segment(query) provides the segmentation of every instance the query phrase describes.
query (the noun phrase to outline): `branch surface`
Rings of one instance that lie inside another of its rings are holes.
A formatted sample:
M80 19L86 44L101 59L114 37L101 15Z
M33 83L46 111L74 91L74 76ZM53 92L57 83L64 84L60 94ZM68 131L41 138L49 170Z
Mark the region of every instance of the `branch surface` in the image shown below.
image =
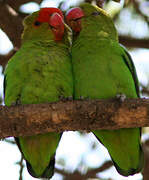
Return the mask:
M32 135L49 132L59 132L71 130L84 130L89 131L99 129L116 129L125 128L142 127L149 126L149 100L145 99L126 99L123 103L116 99L109 100L89 100L71 101L52 103L41 104L23 105L13 106L9 107L3 106L0 107L0 138L8 137L13 136L25 136Z
M127 36L125 36L119 35L119 42L125 46L127 47L134 48L149 48L149 39L140 39Z

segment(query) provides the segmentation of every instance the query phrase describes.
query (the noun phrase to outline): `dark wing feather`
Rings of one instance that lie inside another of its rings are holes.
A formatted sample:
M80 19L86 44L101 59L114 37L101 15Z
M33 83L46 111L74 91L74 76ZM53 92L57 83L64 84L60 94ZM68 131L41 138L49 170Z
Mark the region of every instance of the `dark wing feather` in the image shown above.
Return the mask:
M4 84L3 82L4 86L4 91L3 89L4 95L4 99L5 97L6 85L6 74L4 77Z
M125 63L129 69L132 75L135 85L137 96L140 97L139 84L138 77L137 76L136 69L134 65L133 61L130 55L125 48L123 48L125 53L123 56L123 59Z

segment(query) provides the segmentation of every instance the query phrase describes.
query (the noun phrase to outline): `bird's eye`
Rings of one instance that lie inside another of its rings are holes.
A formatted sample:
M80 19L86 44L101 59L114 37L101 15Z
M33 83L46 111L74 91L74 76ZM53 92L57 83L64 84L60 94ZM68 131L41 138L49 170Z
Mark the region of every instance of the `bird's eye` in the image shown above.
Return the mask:
M37 21L35 21L34 24L36 26L40 26L41 24L41 22Z
M90 15L97 16L101 13L97 11L94 12Z

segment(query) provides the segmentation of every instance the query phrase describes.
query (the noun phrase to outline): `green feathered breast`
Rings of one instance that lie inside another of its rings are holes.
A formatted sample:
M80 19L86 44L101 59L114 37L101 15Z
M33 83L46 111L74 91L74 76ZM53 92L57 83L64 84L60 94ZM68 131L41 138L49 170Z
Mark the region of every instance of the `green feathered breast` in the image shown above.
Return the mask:
M26 42L10 61L8 63L5 73L5 105L9 106L14 103L18 100L23 104L33 104L47 102L53 102L58 101L60 97L67 97L72 96L73 85L72 78L72 70L70 58L68 51L67 46L50 42L42 43L44 42L39 42L33 41L35 42Z

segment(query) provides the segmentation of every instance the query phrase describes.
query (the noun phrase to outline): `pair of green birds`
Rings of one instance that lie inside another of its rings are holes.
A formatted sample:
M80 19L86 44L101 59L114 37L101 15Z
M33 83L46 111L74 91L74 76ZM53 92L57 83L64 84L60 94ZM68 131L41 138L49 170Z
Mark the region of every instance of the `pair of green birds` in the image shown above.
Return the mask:
M111 19L104 10L84 2L79 8L72 8L66 13L65 18L68 25L64 24L64 18L62 12L56 8L43 8L29 16L24 21L24 31L22 37L22 45L20 49L8 63L5 72L5 105L10 106L16 104L35 104L47 102L55 102L63 98L73 97L73 99L87 98L94 99L105 99L114 97L119 94L124 94L130 98L135 98L139 97L139 89L136 71L130 56L123 47L119 45L117 32ZM100 130L92 131L97 138L107 149L117 170L121 175L128 176L140 172L143 166L143 154L140 142L141 128L130 128L132 129L108 130ZM55 156L56 149L61 137L61 133L47 133L47 134L25 137L19 137L15 138L18 146L26 162L29 173L34 177L51 178L54 172ZM70 30L68 24L73 31L73 37L70 36Z

